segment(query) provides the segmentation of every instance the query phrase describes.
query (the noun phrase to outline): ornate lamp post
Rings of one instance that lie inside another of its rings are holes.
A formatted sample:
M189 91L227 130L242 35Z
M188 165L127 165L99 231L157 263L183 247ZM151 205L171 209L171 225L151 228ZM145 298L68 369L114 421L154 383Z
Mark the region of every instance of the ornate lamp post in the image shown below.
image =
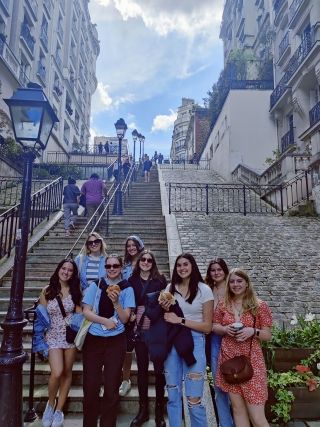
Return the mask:
M135 158L136 142L138 137L138 133L136 129L134 129L132 133L133 140L134 144L133 151L133 156L134 172L134 180L136 180L135 169Z
M40 151L45 149L54 124L58 119L41 87L34 83L29 83L27 88L18 88L10 99L3 99L9 107L12 124L16 141L21 144L24 150L24 161L23 184L21 196L19 216L19 226L16 238L16 246L9 305L5 320L1 324L3 331L3 338L0 351L0 426L19 427L23 425L22 418L22 365L27 360L27 355L22 346L22 331L27 322L24 318L23 308L22 304L24 289L26 256L27 252L30 216L31 198L32 165L35 158Z
M139 162L142 162L143 161L142 154L142 142L143 138L144 138L142 134L138 133L139 145Z
M118 215L122 215L123 213L122 199L121 180L121 157L122 145L122 141L125 135L126 129L127 131L127 126L125 122L121 117L115 124L115 126L119 143L118 146L118 170L117 181L118 187L116 192L113 210L113 214Z
M142 135L142 158L144 158L144 153L145 155L144 151L144 148L145 136Z

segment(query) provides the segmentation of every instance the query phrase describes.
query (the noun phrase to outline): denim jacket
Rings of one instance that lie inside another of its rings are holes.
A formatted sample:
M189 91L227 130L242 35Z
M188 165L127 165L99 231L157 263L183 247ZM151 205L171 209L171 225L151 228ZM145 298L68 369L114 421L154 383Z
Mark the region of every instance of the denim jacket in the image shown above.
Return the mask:
M83 291L88 288L90 284L87 280L86 276L87 266L89 261L89 257L88 255L78 254L75 259L75 264L76 262L79 271L79 275L81 286L81 287ZM100 254L99 271L97 279L100 279L101 277L105 277L106 273L105 268L105 256Z
M45 333L50 327L50 318L47 310L45 306L40 303L36 308L36 319L34 323L34 334L32 340L32 351L36 353L37 352L41 353L45 358L48 358L48 345L45 340Z

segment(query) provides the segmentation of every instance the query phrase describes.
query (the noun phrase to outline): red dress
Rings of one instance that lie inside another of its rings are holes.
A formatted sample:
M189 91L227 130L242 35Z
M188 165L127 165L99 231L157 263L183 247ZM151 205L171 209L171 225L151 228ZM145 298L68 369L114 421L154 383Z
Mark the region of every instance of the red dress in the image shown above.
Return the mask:
M219 358L216 385L226 392L230 392L240 394L247 403L251 404L260 405L265 403L268 397L267 386L267 374L263 355L259 340L253 337L250 358L254 373L252 379L244 383L236 385L226 383L223 378L220 371L220 366L222 362L230 358L240 355L249 355L250 350L251 338L241 342L236 341L233 337L226 335L223 338ZM255 327L259 329L263 327L271 327L272 323L272 313L267 303L259 300L259 306L256 317ZM234 314L227 310L221 302L214 314L214 323L218 323L224 326L231 324L235 322ZM254 323L254 317L249 311L242 314L240 321L247 327L253 327Z

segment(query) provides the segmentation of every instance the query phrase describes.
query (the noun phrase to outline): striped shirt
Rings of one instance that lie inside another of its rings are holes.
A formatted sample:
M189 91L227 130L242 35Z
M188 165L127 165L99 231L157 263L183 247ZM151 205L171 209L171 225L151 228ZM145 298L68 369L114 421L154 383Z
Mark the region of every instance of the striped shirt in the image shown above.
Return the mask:
M100 257L95 257L89 256L89 258L86 271L86 277L87 281L99 279L99 271Z

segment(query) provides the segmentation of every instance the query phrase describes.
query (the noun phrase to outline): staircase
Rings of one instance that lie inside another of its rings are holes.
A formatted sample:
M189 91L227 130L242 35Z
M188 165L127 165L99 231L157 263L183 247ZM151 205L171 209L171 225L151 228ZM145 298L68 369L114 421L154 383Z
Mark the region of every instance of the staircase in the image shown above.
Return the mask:
M123 216L110 216L109 235L105 237L108 253L117 253L123 255L126 237L131 234L136 234L142 238L146 248L154 251L159 269L168 279L169 269L166 230L161 208L160 187L156 170L151 170L151 183L144 183L141 176L132 185L129 199L125 208ZM66 256L74 241L72 237L65 237L62 219L41 239L28 255L26 267L26 273L24 299L24 308L30 307L39 295L41 290L48 282L50 276L61 259ZM81 353L79 352L73 368L73 380L65 411L71 413L81 413L83 396L82 389L82 370ZM36 356L35 381L35 408L38 413L42 412L48 397L47 385L50 372L49 364L42 362ZM120 411L124 414L135 414L137 410L138 395L137 386L137 369L135 361L132 367L132 388L128 395L122 398L120 404ZM0 322L4 319L9 302L11 279L11 273L0 279ZM23 367L23 389L24 405L26 409L27 403L30 366L29 360ZM31 343L32 326L28 323L23 332L24 349L30 353ZM150 366L150 393L151 401L155 399L154 380ZM77 221L77 229L72 233L76 239L76 231L84 228L87 219L80 217ZM83 238L77 245L74 251L74 256L80 251L85 239ZM105 230L107 224L103 223L101 229Z

